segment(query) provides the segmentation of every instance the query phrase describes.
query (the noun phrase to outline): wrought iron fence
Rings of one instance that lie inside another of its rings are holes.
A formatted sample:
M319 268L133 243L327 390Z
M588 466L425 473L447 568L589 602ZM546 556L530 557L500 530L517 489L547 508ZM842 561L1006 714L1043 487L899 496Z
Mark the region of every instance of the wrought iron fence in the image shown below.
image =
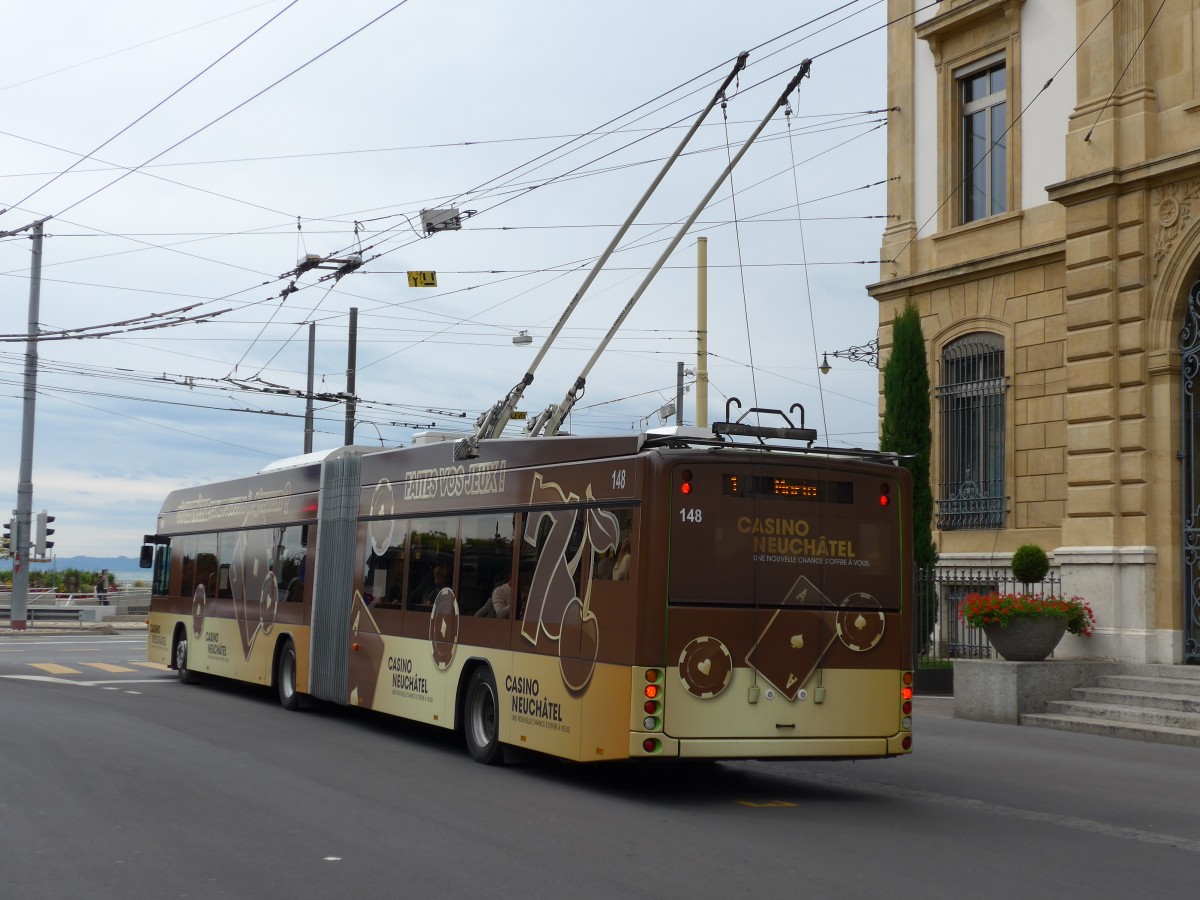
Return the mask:
M969 626L960 620L958 612L962 600L970 593L1031 593L1057 596L1062 593L1061 576L1052 570L1041 582L1030 584L1019 582L1008 568L941 566L917 570L917 601L914 628L915 650L919 668L950 668L954 659L994 658L994 652L982 630Z

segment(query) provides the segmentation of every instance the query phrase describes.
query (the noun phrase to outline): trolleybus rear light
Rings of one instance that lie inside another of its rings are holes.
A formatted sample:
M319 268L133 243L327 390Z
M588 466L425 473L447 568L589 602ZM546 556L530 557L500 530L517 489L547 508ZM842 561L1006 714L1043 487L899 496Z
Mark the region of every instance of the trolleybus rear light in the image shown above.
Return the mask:
M657 683L661 677L661 672L656 669L648 669L645 673L645 680L649 683Z
M652 715L657 714L661 706L660 702L656 700L647 700L644 706L645 712Z
M681 493L685 494L690 494L692 491L692 485L691 483L693 475L691 469L686 469L682 471L682 481L680 487Z
M913 696L913 688L906 686L902 688L901 695L904 701L911 700Z
M911 700L906 700L902 705L902 711L905 716L911 715L912 709L912 704Z
M912 746L912 737L906 735L902 740L902 746L904 750L911 750Z
M659 722L657 718L653 716L647 716L643 722L644 729L648 731L653 731L657 730L659 726Z
M647 753L651 754L656 753L660 750L661 744L659 740L655 738L648 738L643 741L643 750Z
M659 686L652 684L650 684L645 686L644 692L646 697L651 700L657 698L659 691Z
M886 483L882 483L880 486L880 491L879 504L884 507L887 507L890 503L890 485Z
M902 674L902 683L905 685L913 685L913 674L911 671L907 671Z
M910 717L907 716L902 719L902 725L903 729L907 730L911 730L912 725L912 721Z

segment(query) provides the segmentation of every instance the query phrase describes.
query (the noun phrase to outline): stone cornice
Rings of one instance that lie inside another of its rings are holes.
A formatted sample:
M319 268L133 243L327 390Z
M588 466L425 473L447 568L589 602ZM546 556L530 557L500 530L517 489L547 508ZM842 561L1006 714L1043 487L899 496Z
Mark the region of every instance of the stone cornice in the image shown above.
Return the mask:
M867 285L867 293L878 301L893 299L914 292L950 286L1025 268L1032 264L1042 264L1065 260L1065 239L1003 253L989 257L977 258L948 267Z
M1120 169L1112 168L1047 186L1049 200L1067 205L1118 193L1124 189L1147 181L1176 180L1192 174L1200 174L1200 148L1146 161Z

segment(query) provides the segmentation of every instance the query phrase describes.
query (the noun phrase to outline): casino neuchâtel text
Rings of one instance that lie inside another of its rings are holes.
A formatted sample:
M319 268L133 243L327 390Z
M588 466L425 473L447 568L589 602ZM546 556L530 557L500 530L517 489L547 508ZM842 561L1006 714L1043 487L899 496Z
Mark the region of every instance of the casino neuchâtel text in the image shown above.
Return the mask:
M737 527L740 533L751 535L753 540L753 552L760 554L777 554L795 556L840 558L853 559L855 555L852 540L829 540L825 536L811 537L808 520L777 517L758 517L742 516L737 521Z

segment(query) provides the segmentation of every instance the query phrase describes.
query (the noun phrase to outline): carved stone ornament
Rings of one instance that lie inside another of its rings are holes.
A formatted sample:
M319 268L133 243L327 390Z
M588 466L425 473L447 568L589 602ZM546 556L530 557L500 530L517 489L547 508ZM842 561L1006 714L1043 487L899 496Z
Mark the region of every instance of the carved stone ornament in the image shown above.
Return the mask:
M1153 189L1151 197L1153 210L1151 218L1154 228L1153 245L1154 273L1157 277L1163 263L1173 250L1180 236L1187 232L1200 209L1200 180L1185 182Z

